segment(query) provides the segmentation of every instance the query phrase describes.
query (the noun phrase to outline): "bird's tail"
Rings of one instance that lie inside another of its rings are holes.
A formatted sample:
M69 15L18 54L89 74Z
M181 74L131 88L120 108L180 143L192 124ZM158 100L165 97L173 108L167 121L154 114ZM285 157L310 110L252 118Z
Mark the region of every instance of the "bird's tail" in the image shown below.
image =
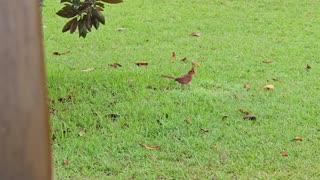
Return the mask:
M163 78L176 79L175 77L166 75L162 75Z

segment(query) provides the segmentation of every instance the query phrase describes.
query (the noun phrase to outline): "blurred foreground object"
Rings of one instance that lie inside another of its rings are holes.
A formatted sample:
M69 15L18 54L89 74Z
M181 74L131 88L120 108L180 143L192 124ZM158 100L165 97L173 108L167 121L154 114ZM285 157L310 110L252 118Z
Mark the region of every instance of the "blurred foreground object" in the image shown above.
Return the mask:
M0 37L1 41L0 48L0 179L9 180L23 179L24 180L47 180L52 178L51 165L51 155L49 136L49 132L48 109L46 99L47 94L45 82L42 36L42 31L40 25L40 13L39 0L32 0L24 1L13 0L9 1L0 1Z

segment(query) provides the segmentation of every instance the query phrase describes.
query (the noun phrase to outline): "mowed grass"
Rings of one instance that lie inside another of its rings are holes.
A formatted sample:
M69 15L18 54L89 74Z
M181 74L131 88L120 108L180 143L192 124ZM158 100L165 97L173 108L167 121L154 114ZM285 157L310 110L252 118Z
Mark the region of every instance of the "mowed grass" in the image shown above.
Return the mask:
M86 39L79 38L76 34L61 33L61 29L66 21L54 14L62 7L57 0L45 2L43 17L47 75L50 102L52 134L55 138L52 144L55 179L234 179L316 179L320 177L320 122L319 118L320 36L320 2L315 0L270 1L186 0L141 0L129 1L116 5L108 5L104 12L107 24L96 31L89 33ZM200 64L191 84L184 88L174 81L161 78L162 74L178 76L190 70L192 58ZM258 117L256 121L244 120L238 108L245 108ZM160 150L147 150L138 143L162 147ZM150 66L140 68L133 63L146 60ZM60 56L52 55L55 51L64 52L69 50L72 52ZM268 84L273 84L276 89L268 91L262 88ZM107 65L118 62L122 67L115 69ZM172 52L176 53L175 63L169 61ZM201 32L201 37L189 36L193 32ZM292 141L295 136L303 137L303 141ZM279 154L283 150L289 153L288 158ZM187 63L179 62L182 57L188 57ZM248 81L251 89L246 90L243 86ZM89 68L96 68L90 72L80 71ZM264 60L273 60L270 64L261 63ZM119 27L125 27L125 31L115 31ZM312 67L308 72L305 67L308 63ZM190 119L190 124L185 122L186 117Z

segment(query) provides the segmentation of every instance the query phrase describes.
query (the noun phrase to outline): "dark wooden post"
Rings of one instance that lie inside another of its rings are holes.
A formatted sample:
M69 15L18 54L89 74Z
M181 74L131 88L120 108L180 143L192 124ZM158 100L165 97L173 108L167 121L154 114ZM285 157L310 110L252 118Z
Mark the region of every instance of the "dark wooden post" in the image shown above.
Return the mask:
M39 0L4 0L0 2L0 179L9 180L21 179L26 180L44 180L51 179L51 162L49 133L48 110L46 99L46 91L44 67L43 54L42 33L40 24L40 13Z

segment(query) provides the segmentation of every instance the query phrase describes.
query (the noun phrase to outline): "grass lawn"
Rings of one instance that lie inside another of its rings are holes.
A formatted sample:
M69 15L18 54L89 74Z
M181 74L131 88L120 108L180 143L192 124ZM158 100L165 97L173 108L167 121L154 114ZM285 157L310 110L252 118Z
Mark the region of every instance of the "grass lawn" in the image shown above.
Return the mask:
M46 1L43 14L45 50L52 125L55 179L312 179L320 178L320 112L319 108L320 70L320 2L316 0L293 0L289 1L261 0L257 1L233 0L128 0L121 4L107 6L104 12L107 24L97 31L89 33L86 39L78 38L77 34L61 33L61 29L67 20L54 15L62 7L59 0ZM191 84L183 88L173 80L161 78L161 74L178 76L186 73L190 69L192 58L200 64ZM244 120L240 108L246 109L257 116L256 121ZM138 144L160 146L161 150L148 150ZM139 67L134 64L138 61L146 61L150 64L146 67ZM273 90L262 89L267 84L275 85ZM173 51L176 55L175 61L171 64L170 56ZM201 32L201 37L190 36L191 32ZM109 67L113 63L118 63L123 66L119 68ZM52 55L56 52L71 52L60 56ZM302 137L303 141L293 141L294 136ZM85 72L81 71L90 68L95 68L95 71ZM248 81L250 85L249 90L243 87ZM184 57L188 57L186 63L179 61ZM281 151L287 152L289 156L282 156ZM116 31L120 27L124 27L125 31ZM272 60L269 64L263 63L264 60ZM307 63L311 66L311 70L306 70ZM189 117L190 123L184 121Z

